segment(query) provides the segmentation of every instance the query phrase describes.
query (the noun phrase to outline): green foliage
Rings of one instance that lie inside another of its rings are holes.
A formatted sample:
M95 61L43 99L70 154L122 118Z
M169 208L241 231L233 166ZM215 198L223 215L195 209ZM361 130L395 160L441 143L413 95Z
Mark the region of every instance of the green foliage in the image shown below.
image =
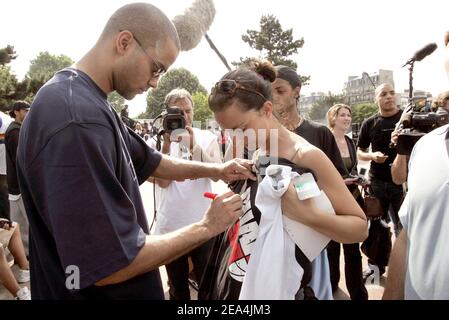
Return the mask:
M293 39L293 29L283 30L279 20L273 15L262 15L260 22L260 31L254 30L247 30L246 34L242 35L242 40L255 50L259 51L259 58L263 58L269 60L275 65L285 65L297 70L297 63L288 57L294 54L298 53L298 49L302 48L304 44L304 38L296 40ZM245 58L240 57L240 62L233 62L234 66L246 65L252 58L247 57ZM301 80L304 86L310 80L310 76L301 76Z
M359 123L361 124L364 120L377 113L378 111L378 107L376 103L359 103L361 104L356 104L352 106L352 122L355 123Z
M27 75L23 81L18 81L15 75L11 73L10 67L6 65L16 58L16 55L13 47L8 45L6 48L0 50L0 110L6 111L13 102L17 100L24 100L31 103L36 93L53 75L57 71L69 66L74 63L70 58L64 55L55 56L45 52L41 53L32 61Z
M46 51L40 53L37 57L30 62L30 67L24 81L27 87L27 93L26 95L28 100L32 100L37 92L47 81L51 79L56 72L67 67L71 66L74 62L72 59L65 55L58 55L60 56L53 55Z
M346 98L342 95L335 95L328 91L328 95L323 98L323 99L313 103L312 107L309 113L309 117L313 120L320 120L326 118L326 114L329 109L335 104L340 103L345 103Z
M124 107L126 103L125 104L125 99L121 96L115 91L108 95L108 101L117 113L120 114L121 111Z
M74 62L71 58L65 55L60 55L58 56L50 54L50 53L46 51L44 52L40 52L38 56L30 62L30 67L27 76L30 78L45 79L48 81L54 74L56 72L73 64Z
M7 47L0 49L0 66L3 66L10 63L11 61L12 60L16 59L17 56L13 46L9 45L7 45Z
M206 94L202 92L195 92L197 93L193 94L192 98L194 102L194 119L195 123L197 121L201 123L201 127L202 129L206 129L207 125L207 121L214 118L213 111L209 108L207 94Z
M138 119L147 119L148 117L148 115L146 111L141 113L136 117L134 118Z
M200 84L198 78L189 71L183 68L172 69L165 74L160 80L156 89L152 89L147 98L147 110L138 117L141 118L154 118L161 113L164 100L166 95L172 90L178 88L184 88L193 95L198 92L200 92L206 95L207 93L206 89Z
M16 97L16 88L18 84L17 79L15 75L11 73L10 67L4 66L0 66L0 111L7 111L10 105Z

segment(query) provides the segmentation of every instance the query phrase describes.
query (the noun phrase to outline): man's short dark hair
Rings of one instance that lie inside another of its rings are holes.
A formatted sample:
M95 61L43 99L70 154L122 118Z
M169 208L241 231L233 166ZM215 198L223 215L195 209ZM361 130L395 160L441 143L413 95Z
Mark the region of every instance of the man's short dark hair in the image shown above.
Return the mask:
M288 81L291 86L294 90L297 87L301 88L302 84L299 76L293 68L283 65L278 65L280 66L276 66L276 78L278 78Z

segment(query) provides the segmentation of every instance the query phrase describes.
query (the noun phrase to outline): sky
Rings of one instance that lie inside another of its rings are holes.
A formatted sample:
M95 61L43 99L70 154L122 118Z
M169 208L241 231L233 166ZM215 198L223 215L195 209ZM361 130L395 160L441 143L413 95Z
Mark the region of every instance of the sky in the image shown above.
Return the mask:
M254 56L259 54L242 41L241 37L248 29L259 30L259 22L262 15L273 14L278 18L284 30L292 28L294 39L304 38L305 44L296 55L289 57L298 63L298 73L311 76L310 85L304 86L301 93L307 95L313 92L326 92L341 93L349 75L361 76L362 72L373 74L381 69L392 70L397 93L408 88L408 70L401 67L414 53L430 42L436 42L439 49L422 61L415 64L414 79L414 88L431 92L434 96L449 89L449 84L443 65L443 42L444 32L449 29L449 2L444 0L334 0L214 0L216 15L207 33L229 63L245 56ZM56 55L64 54L77 61L94 45L106 22L113 12L121 6L132 1L109 0L72 1L64 0L43 0L35 1L15 0L2 3L2 14L0 20L0 46L13 45L19 56L10 66L20 80L27 72L30 61L44 50ZM204 38L199 45L190 51L182 52L172 67L184 67L197 76L201 84L208 89L228 71ZM192 4L193 0L150 0L171 18L181 13ZM146 108L145 93L130 102L130 116L136 116Z

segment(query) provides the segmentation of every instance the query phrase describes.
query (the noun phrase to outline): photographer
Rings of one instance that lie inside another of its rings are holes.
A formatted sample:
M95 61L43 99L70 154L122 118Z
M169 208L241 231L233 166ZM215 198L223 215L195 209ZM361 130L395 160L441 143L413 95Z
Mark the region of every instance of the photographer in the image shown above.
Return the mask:
M162 236L149 236L149 229L138 185L152 177L175 180L208 177L227 180L255 178L250 172L251 162L239 159L225 164L205 164L175 159L152 150L135 132L125 126L107 100L107 95L114 91L129 100L157 85L159 78L174 62L180 52L180 42L174 25L162 11L149 3L131 3L120 8L111 16L95 46L72 67L60 71L40 89L21 128L17 158L18 179L30 225L30 258L32 299L165 299L158 268L190 251L220 233L235 222L242 213L242 198L230 192L217 197L199 222Z
M449 215L449 188L447 183L449 179L449 125L445 125L427 134L417 142L410 157L408 182L409 190L400 211L400 217L404 227L394 246L389 264L389 273L383 299L426 299L445 300L449 299L449 249L447 245L449 239L447 230ZM445 61L446 71L449 79L449 30L445 36Z
M161 197L157 207L157 218L155 234L165 234L199 221L210 204L210 200L204 197L204 192L212 191L212 180L207 178L179 181L155 179L157 184L162 188ZM218 143L215 135L209 131L192 127L194 114L194 104L190 93L183 89L174 89L165 97L165 106L179 108L185 120L185 128L180 135L165 133L162 148L162 153L177 158L187 157L197 161L206 162L221 163L221 158ZM188 280L189 274L189 257L193 264L193 271L197 282L200 281L212 246L207 242L173 261L165 266L169 282L169 295L171 300L190 300L190 293Z
M392 85L384 83L377 87L375 91L375 101L379 108L379 112L375 115L363 121L360 132L358 144L358 159L364 161L371 161L369 175L371 182L371 187L374 194L381 202L384 213L382 220L375 220L371 221L371 227L376 223L380 223L384 228L389 228L385 222L389 221L388 212L393 223L396 236L398 235L402 227L398 217L398 212L402 202L403 194L402 186L396 184L392 181L391 170L390 166L396 156L396 150L389 147L392 132L401 116L402 112L396 105L395 91ZM374 266L378 267L381 276L385 271L391 249L391 239L387 231L379 244L379 254L376 261L368 259L369 269L364 272L364 277L366 278L374 273ZM371 145L371 152L367 151Z
M403 154L398 153L391 167L391 171L393 182L399 185L405 183L407 180L408 170L407 172L408 167L409 155ZM437 98L433 101L432 106L432 112L437 112L439 109L449 113L449 91L446 91L440 94L439 94ZM393 145L397 145L399 132L396 130L392 133L391 142Z

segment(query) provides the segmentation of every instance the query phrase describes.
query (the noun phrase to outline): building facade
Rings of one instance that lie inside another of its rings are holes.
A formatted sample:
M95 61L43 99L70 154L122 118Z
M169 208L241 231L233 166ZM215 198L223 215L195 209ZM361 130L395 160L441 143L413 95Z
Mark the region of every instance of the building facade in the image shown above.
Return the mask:
M388 83L394 86L393 71L380 69L378 72L371 74L364 72L359 76L349 76L347 81L344 86L344 94L348 100L348 104L350 105L367 102L373 102L375 94L374 93L377 86L383 83Z

